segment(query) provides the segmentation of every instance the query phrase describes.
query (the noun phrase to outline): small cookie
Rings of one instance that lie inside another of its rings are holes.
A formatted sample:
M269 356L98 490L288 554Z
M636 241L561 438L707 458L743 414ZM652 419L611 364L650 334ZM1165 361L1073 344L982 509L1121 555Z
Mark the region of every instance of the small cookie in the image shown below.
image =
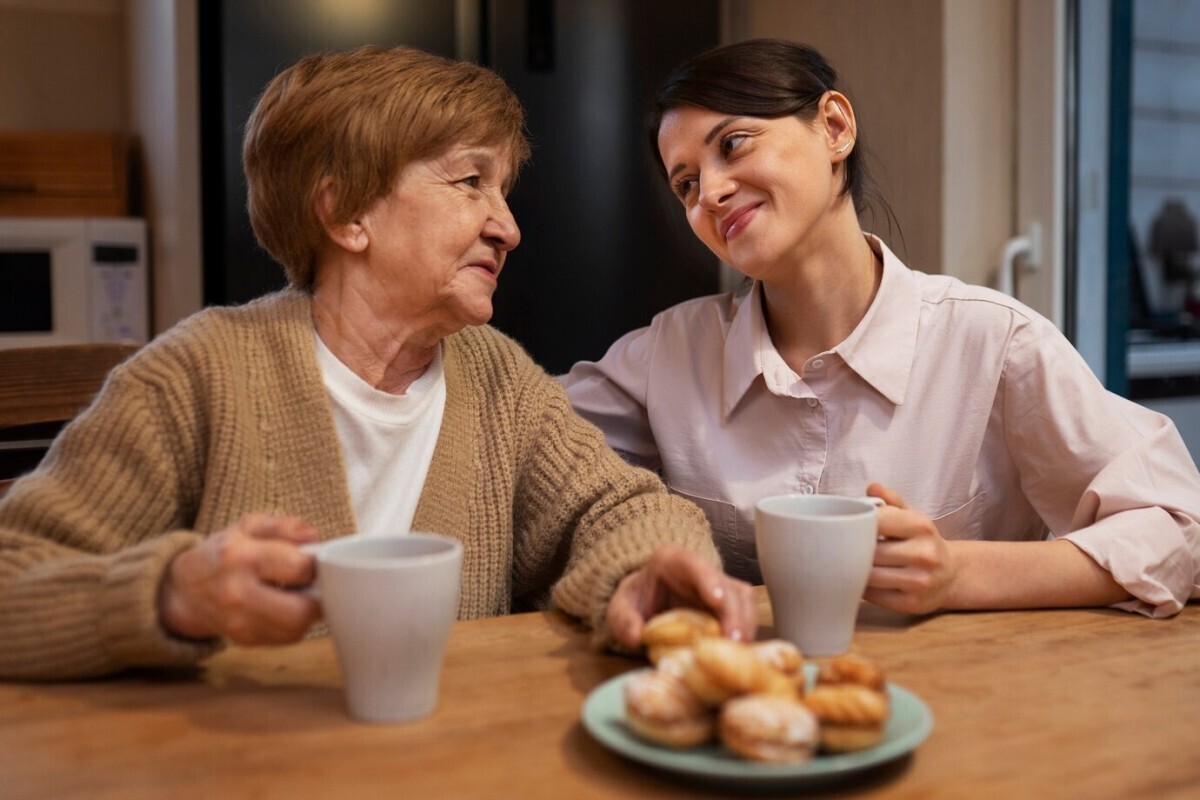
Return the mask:
M818 721L812 712L802 703L779 696L752 694L732 699L723 706L720 713L718 729L722 743L741 757L761 762L784 763L797 763L810 759L815 753L819 739Z
M880 692L886 691L886 683L884 673L875 663L864 657L851 653L834 658L822 664L819 669L816 681L818 685L827 684L856 684Z
M801 651L791 642L781 639L772 639L752 643L751 647L758 658L790 681L797 695L803 696L806 683L804 671L804 660Z
M683 682L685 676L694 663L694 649L690 647L679 647L668 650L660 656L655 666L658 671L663 672Z
M684 675L684 682L700 699L714 707L735 696L765 690L772 682L772 674L779 675L758 657L750 646L727 638L713 637L701 639L694 647L692 663Z
M632 731L640 737L654 743L676 748L694 747L710 741L714 735L715 721L713 712L691 693L681 681L665 673L656 670L642 672L630 677L623 687L627 723Z
M643 628L641 639L643 645L646 649L648 659L655 665L664 653L674 648L690 646L700 638L708 636L718 636L722 633L719 621L709 613L692 608L674 608L659 614L648 620Z
M853 683L831 684L827 683L817 685L802 701L814 713L820 723L821 748L830 752L849 752L869 748L879 743L884 737L884 727L890 711L887 694Z
M793 700L800 700L804 694L804 686L803 675L799 681L768 667L766 678L761 688L757 689L757 693L781 696Z

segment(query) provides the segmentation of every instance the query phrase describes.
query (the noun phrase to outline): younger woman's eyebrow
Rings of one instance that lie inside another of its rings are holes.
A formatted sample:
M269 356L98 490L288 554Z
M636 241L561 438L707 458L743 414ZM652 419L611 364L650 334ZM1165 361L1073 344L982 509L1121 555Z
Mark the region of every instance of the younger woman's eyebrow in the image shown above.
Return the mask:
M728 116L718 121L704 138L704 144L709 145L723 129L742 117L736 116ZM668 173L668 179L673 178L676 173L685 168L685 164L678 164Z
M724 127L741 118L737 116L729 116L719 121L718 121L706 136L704 142L706 145L711 143Z

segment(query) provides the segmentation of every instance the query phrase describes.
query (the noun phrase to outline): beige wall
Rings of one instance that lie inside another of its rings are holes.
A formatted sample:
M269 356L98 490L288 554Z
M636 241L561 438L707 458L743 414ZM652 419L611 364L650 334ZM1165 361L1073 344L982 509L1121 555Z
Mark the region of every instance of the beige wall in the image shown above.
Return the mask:
M900 230L889 231L886 217L866 215L863 227L880 234L899 255L915 268L939 272L942 266L939 222L942 204L942 0L735 0L730 32L733 39L773 36L803 42L821 51L839 73L844 90L855 107L869 156L867 164L900 223Z
M836 68L857 111L870 153L869 167L900 223L900 231L889 230L885 218L866 216L863 227L881 235L910 266L927 272L946 272L978 284L990 280L991 265L1011 230L1012 210L1014 27L1013 0L727 0L724 22L729 40L773 36L808 43L822 52Z
M0 128L27 130L120 130L134 133L143 167L143 198L149 230L153 320L152 331L162 331L202 306L199 192L199 158L196 57L196 0L0 0Z
M0 128L23 130L126 130L128 118L127 71L123 4L118 0L0 0Z
M1003 246L1014 230L1016 133L1015 3L1011 0L947 0L944 7L944 66L945 78L941 233L943 270L973 284L991 284Z

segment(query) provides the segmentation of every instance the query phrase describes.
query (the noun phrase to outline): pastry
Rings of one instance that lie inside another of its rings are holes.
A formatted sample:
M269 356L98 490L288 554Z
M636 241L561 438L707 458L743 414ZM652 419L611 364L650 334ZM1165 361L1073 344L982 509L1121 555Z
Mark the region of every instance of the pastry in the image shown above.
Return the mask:
M727 638L713 637L701 639L692 649L693 655L692 662L684 674L684 682L700 699L714 707L735 696L764 690L773 684L780 685L771 677L778 674L758 657L750 646Z
M715 732L729 749L743 758L766 762L800 762L812 757L817 748L832 753L852 752L874 746L882 741L890 709L883 671L869 659L851 654L831 659L819 667L815 687L806 694L803 655L790 641L772 640L747 644L707 633L702 612L680 610L655 626L643 640L655 652L656 669L631 676L624 688L627 723L633 732L648 741L680 749L710 742ZM688 634L694 637L690 646L685 643Z
M883 739L885 724L889 714L888 696L884 693L855 683L827 684L819 684L806 695L803 702L815 715L820 723L820 739L822 749L831 752L850 752L874 746Z
M886 691L886 682L882 670L873 662L861 656L853 654L847 654L832 659L822 664L819 669L816 681L818 685L856 684L880 692Z
M682 682L668 674L657 670L649 670L631 676L623 688L627 723L636 735L651 742L675 748L693 747L710 741L714 736L715 721L713 712L684 686Z
M802 674L798 680L794 677L788 676L772 668L768 668L766 677L761 688L757 690L759 693L783 696L789 699L798 700L804 696L804 680Z
M790 681L797 695L803 696L805 688L804 660L801 651L791 642L781 639L773 639L752 643L751 647L758 658Z
M660 656L655 666L658 671L671 675L679 680L684 681L686 673L691 669L694 662L694 649L690 647L677 647L669 650Z
M718 636L722 633L719 621L709 613L692 608L675 608L659 614L648 620L643 628L641 640L647 652L648 659L655 665L664 653L674 648L690 646L700 638L708 636Z
M718 728L721 741L731 750L743 758L764 762L793 763L805 761L814 755L819 739L817 719L806 706L795 700L773 695L750 694L735 698L727 702L721 709Z
M803 696L803 673L801 668L799 679L773 669L769 669L758 689L760 693L781 695L793 699L798 699ZM656 665L656 669L672 676L686 683L688 672L693 669L695 661L695 650L690 647L674 648L662 655ZM705 693L713 698L713 705L718 704L717 697L724 696L711 689ZM761 654L756 652L761 660Z
M884 673L874 662L855 654L847 654L832 659L822 664L818 671L815 687L804 699L820 720L822 748L830 752L848 752L873 746L882 740L884 727L889 713L889 704Z

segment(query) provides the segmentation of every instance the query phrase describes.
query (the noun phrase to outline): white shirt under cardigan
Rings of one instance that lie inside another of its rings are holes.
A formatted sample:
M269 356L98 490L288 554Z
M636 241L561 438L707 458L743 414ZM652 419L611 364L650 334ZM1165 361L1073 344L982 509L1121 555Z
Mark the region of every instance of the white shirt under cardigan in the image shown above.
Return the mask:
M404 395L395 395L379 391L363 380L337 358L314 333L318 361L331 402L334 424L340 441L350 496L358 533L367 535L385 533L409 533L433 455L444 414L446 392L441 347L424 373L408 387Z
M744 298L726 294L688 301L657 315L649 326L621 337L599 362L580 362L562 380L577 411L604 430L612 447L659 465L671 489L699 504L709 516L728 572L757 582L752 509L761 496L792 492L861 495L873 480L897 489L911 505L930 515L946 539L1036 540L1049 533L1070 540L1105 568L1137 599L1120 606L1154 616L1169 616L1200 594L1200 475L1170 420L1106 391L1068 341L1049 321L1008 296L944 276L909 271L876 237L867 238L884 263L881 287L866 315L844 343L809 358L798 375L780 358L767 333L758 284Z

